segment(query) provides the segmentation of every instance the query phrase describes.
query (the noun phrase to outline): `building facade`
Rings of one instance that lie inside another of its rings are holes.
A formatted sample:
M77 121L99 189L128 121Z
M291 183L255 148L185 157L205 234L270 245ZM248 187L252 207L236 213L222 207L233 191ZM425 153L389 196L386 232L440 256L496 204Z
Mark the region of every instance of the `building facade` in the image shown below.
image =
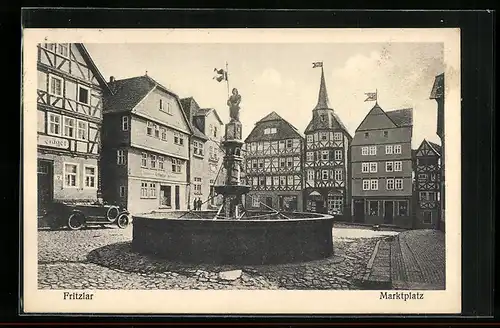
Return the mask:
M428 141L424 139L419 147L415 152L414 162L415 178L415 195L416 203L414 228L440 229L440 217L441 213L440 206L441 199L440 192L441 147L434 143Z
M192 125L194 134L191 146L191 163L189 171L190 191L190 198L189 200L190 208L193 208L194 199L202 199L202 210L213 210L218 208L222 203L222 196L215 195L214 186L222 183L223 177L221 171L223 155L223 151L221 146L221 140L223 136L223 123L215 109L209 108L201 108L193 97L181 99L181 103L184 110Z
M444 231L445 227L445 131L444 124L445 126L444 117L445 91L444 73L443 73L436 76L433 87L431 91L430 99L434 99L437 104L437 128L436 132L439 137L441 141L441 173L440 192L442 199L440 205L441 209L440 222L440 230Z
M52 200L72 201L76 202L97 200L100 185L99 163L100 149L100 135L102 120L103 95L110 92L107 84L95 65L83 44L55 43L38 44L37 79L37 143L38 165L38 207L41 212Z
M389 111L385 111L376 103L363 120L356 130L351 146L352 184L352 213L354 222L374 224L386 224L412 228L412 213L413 171L411 143L412 139L412 108Z
M350 186L348 182L350 177L349 152L352 138L338 116L329 105L323 68L322 69L318 102L312 113L312 118L305 131L305 151L304 166L305 174L304 197L305 207L307 211L342 215L341 216L346 218L350 217Z
M126 206L132 214L157 210L187 210L189 191L187 187L189 182L188 174L190 155L190 138L193 133L192 128L181 106L178 96L146 75L120 80L111 79L109 85L114 94L106 99L104 109L102 147L103 195L106 200Z
M274 111L257 122L245 141L245 170L244 174L247 184L251 186L251 191L245 196L245 205L247 209L258 209L267 210L272 209L288 211L303 211L303 202L302 197L303 177L302 153L304 140L299 131Z

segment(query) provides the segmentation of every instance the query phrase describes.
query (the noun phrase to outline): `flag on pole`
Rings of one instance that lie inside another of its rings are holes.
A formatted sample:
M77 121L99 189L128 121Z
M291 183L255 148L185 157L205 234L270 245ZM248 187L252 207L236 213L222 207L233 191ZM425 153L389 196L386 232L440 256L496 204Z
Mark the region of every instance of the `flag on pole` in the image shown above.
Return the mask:
M323 67L323 62L313 62L312 65L313 63L313 68L322 67Z
M227 76L227 71L223 70L225 69L220 69L214 68L214 72L217 74L212 78L219 82L223 81L227 81L228 77Z
M377 93L375 92L369 92L371 93L366 93L364 94L368 97L365 99L365 103L367 101L377 101Z

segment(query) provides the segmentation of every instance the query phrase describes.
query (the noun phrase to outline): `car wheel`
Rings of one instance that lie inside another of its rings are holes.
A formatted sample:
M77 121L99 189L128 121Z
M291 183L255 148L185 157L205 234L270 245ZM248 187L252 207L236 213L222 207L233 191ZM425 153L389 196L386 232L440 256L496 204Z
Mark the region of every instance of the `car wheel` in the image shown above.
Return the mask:
M119 214L119 210L118 207L115 206L111 206L107 211L106 213L106 217L109 222L112 222L116 220Z
M78 213L72 213L68 219L68 225L69 229L73 230L77 230L81 229L84 225L84 221L85 219L83 215Z
M117 224L119 228L124 229L129 225L130 220L128 215L126 214L122 214L118 217L117 222Z

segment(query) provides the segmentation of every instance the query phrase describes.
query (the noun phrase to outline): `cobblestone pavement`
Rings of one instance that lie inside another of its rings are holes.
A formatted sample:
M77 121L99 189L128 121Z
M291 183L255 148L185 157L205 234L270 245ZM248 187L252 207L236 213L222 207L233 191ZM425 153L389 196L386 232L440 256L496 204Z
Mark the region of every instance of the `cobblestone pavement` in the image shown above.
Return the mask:
M392 257L393 268L392 273L393 287L399 289L445 289L445 242L444 233L436 230L414 230L400 233L393 244L391 257Z
M349 233L344 231L341 238L334 238L334 256L326 259L297 264L254 266L219 266L178 264L137 254L131 251L132 227L123 230L112 227L87 229L76 231L59 231L39 230L38 235L38 285L40 289L359 289L354 282L353 277L364 271L378 239L383 236L372 235L368 238L358 237L348 238Z

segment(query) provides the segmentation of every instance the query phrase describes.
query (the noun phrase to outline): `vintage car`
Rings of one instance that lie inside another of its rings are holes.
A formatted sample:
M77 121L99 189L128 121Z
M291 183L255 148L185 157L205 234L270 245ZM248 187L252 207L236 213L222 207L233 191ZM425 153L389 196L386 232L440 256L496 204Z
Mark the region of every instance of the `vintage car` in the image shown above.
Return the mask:
M43 219L50 228L55 229L66 227L72 230L78 230L89 225L105 225L112 224L124 229L130 224L130 213L124 208L120 206L103 203L79 203L55 202L46 207Z

